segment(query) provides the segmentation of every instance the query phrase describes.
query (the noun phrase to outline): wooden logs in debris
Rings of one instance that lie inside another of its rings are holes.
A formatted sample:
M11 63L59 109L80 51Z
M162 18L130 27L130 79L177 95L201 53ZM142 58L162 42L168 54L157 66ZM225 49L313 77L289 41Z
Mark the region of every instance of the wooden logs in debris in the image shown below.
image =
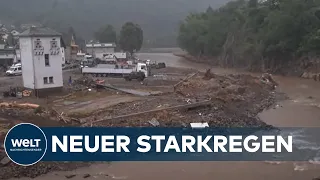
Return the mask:
M12 103L5 102L1 103L0 102L0 107L9 108L24 108L31 109L35 109L39 107L40 106L36 104L24 103L20 104L16 103Z

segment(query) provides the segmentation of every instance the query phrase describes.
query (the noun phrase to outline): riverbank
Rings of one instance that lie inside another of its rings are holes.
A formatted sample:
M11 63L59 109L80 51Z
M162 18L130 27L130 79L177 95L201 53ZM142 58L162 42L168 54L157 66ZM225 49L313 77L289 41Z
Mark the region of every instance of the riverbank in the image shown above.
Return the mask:
M287 67L280 68L272 70L267 70L267 72L272 73L279 75L286 76L300 77L304 79L312 79L315 81L320 81L320 60L318 59L314 59L308 62L292 64ZM219 66L212 58L208 57L203 57L199 58L192 56L185 52L177 52L177 51L172 54L187 61L198 63L205 64L217 67ZM241 71L262 72L256 70L252 71L252 69L246 68L236 68Z
M172 47L170 48L143 48L138 52L141 53L178 53L183 51L178 47Z

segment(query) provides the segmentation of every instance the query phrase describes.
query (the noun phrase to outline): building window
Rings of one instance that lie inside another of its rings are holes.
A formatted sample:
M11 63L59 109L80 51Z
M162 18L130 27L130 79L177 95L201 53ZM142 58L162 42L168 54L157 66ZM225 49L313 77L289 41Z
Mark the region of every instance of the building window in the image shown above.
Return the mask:
M51 49L56 49L57 47L57 41L51 41Z
M46 77L43 78L44 84L48 84L48 78Z
M40 39L37 39L35 42L35 49L40 49L42 46Z
M51 84L55 83L53 81L53 77L49 77L49 83Z
M49 77L45 77L43 78L44 84L53 84L54 82L52 75L51 77L47 78Z
M45 66L50 66L49 59L49 54L45 54Z

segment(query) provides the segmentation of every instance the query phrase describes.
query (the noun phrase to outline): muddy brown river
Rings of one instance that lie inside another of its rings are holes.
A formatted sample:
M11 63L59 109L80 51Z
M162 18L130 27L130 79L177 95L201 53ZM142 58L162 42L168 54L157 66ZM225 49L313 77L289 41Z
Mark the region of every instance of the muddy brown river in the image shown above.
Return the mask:
M320 167L314 162L117 162L112 164L103 163L80 169L70 172L55 172L38 177L37 179L53 180L58 179L66 179L65 175L76 174L73 179L83 179L82 175L87 174L92 175L86 179L117 179L140 180L176 180L180 179L187 180L236 180L234 179L249 180L311 180L316 177L320 177ZM286 93L290 99L278 103L278 106L260 113L260 118L264 121L275 126L288 127L320 127L320 83L312 80L308 80L297 78L276 76L275 78L279 84L278 91ZM195 68L201 70L208 69L207 65L189 62L180 59L180 58L168 53L146 53L137 55L140 58L154 60L158 62L165 62L168 66L190 68ZM240 73L236 70L228 69L212 68L217 73ZM316 147L310 147L304 144L308 148L318 148Z

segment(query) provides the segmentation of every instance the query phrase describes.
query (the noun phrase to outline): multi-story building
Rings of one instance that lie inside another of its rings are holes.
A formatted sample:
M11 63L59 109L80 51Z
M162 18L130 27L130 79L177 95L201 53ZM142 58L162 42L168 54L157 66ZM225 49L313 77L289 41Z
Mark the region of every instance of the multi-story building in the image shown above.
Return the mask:
M86 52L90 54L94 57L96 58L103 59L105 55L105 54L114 53L115 51L116 46L115 43L93 43L91 44L86 44Z
M62 68L63 54L61 49L64 45L61 34L55 31L48 28L40 27L31 27L31 28L23 32L19 35L19 39L21 58L22 70L22 74L24 87L29 88L35 90L36 94L40 93L41 91L52 90L58 90L62 89L63 85Z

